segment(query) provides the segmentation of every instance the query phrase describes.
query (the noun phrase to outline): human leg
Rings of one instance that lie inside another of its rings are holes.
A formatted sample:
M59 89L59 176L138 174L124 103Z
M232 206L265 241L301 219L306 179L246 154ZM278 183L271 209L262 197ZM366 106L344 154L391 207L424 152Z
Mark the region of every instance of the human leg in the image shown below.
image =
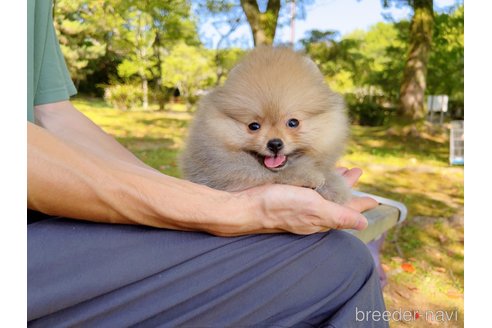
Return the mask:
M63 326L78 325L96 327L114 327L136 325L144 327L214 327L324 325L342 323L342 327L355 326L355 306L384 310L378 280L371 278L375 267L364 245L353 237L340 231L304 236L287 234L246 236L233 238L214 237L207 234L173 231L143 227L100 224L61 219L52 219L28 225L28 317L30 326Z

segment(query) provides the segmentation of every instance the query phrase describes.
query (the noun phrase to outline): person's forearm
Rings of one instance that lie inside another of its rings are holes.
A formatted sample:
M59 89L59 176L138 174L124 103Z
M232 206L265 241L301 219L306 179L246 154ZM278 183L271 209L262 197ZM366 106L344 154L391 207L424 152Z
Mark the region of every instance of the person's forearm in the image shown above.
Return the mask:
M144 167L150 168L133 154L116 141L113 137L107 134L73 106L70 101L62 101L60 102L35 106L34 111L36 123L47 130L52 134L65 142L69 144L75 144L86 148L87 151L109 158L116 158Z
M368 222L359 212L377 205L376 201L366 199L353 201L345 207L325 200L317 193L311 189L282 185L262 186L236 193L228 193L164 175L141 161L72 106L68 101L35 107L36 122L44 128L28 123L28 207L49 214L98 222L139 224L170 229L203 231L222 236L234 236L256 233L287 232L302 234L314 233L334 228L348 228L363 229ZM346 180L352 185L358 177L353 181Z
M82 147L78 147L64 142L44 129L28 122L28 207L49 214L101 222L139 224L165 228L184 230L200 230L220 234L221 230L215 231L220 225L225 234L229 230L240 231L242 213L248 213L248 208L237 208L248 203L237 200L237 196L158 173L120 159L109 160L87 151Z

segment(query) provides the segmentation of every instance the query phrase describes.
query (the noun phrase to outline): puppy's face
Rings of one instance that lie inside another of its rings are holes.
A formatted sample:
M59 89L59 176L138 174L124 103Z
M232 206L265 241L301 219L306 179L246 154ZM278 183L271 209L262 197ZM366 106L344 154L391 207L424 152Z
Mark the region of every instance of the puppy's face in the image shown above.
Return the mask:
M318 138L316 129L310 128L313 118L302 111L288 111L284 112L278 109L263 107L260 113L248 109L241 110L239 115L235 112L226 111L225 114L231 122L226 123L227 125L232 124L236 133L233 140L227 140L228 145L236 151L242 151L246 152L255 158L262 167L275 172L295 163L297 159L303 156L313 156L315 152L316 142Z
M271 117L271 112L265 111L266 116L255 118L248 126L248 131L251 136L247 139L248 143L243 149L258 159L259 163L268 169L274 171L279 170L285 167L290 159L291 161L297 156L301 156L305 151L302 146L302 142L298 142L299 134L294 131L300 129L300 120L294 117L290 118L282 117Z
M322 75L312 61L288 49L261 48L252 52L239 66L232 71L225 85L208 96L204 103L216 108L216 115L208 116L209 123L214 126L215 134L227 150L235 152L245 152L255 158L260 166L271 171L280 171L301 162L300 159L321 160L328 156L339 156L346 137L347 124L341 97L331 91L324 83Z

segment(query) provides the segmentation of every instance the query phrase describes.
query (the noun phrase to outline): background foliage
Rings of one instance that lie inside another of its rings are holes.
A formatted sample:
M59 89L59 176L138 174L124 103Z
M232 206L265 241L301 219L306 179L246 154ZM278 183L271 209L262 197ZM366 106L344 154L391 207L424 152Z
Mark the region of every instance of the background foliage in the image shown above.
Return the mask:
M228 46L227 37L241 23L247 22L238 1L198 1L192 11L192 4L185 0L162 1L154 0L139 1L133 0L57 0L55 6L55 21L60 41L70 72L79 92L101 97L106 89L115 91L115 85L125 85L124 92L134 93L124 98L131 100L118 108L125 109L140 107L147 108L155 102L162 111L175 94L181 95L180 99L190 111L200 95L210 88L223 82L234 63L244 54L245 50ZM328 84L345 96L355 123L366 125L381 125L397 115L396 110L409 42L409 20L380 22L366 30L357 30L342 36L336 31L309 31L297 46L316 62L325 76ZM431 52L428 64L427 94L445 94L450 96L450 109L452 117L463 117L464 82L464 6L451 7L448 12L435 13ZM206 48L200 40L196 23L203 17L219 17L222 37L216 49ZM285 24L285 8L279 12L279 24ZM300 1L298 5L300 9L312 2ZM133 101L137 96L142 100Z

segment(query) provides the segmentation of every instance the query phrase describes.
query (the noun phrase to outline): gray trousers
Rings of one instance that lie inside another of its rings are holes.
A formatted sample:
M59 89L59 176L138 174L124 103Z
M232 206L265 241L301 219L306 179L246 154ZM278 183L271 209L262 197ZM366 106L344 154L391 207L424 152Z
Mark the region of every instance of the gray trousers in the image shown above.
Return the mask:
M50 218L28 225L28 327L129 327L356 327L388 327L387 322L356 321L356 311L384 311L385 307L375 266L367 247L355 237L342 231L333 231L305 236L286 234L253 235L233 238L216 237L203 233L182 232L136 226L100 224L59 218Z

